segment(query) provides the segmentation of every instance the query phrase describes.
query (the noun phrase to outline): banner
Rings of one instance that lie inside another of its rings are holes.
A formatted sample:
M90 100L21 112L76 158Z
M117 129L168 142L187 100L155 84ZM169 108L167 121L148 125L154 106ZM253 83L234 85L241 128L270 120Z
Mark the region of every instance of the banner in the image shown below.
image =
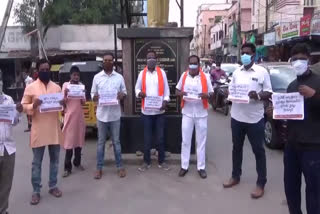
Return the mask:
M63 106L59 103L63 100L63 96L64 97L62 93L56 93L52 94L47 94L39 96L39 98L42 102L42 104L40 106L40 113L52 112L56 112L61 111L63 110Z
M303 120L304 118L304 100L303 96L298 93L275 93L272 95L273 109L274 107L273 114L273 119L277 119L282 120L280 119L291 120Z
M308 36L310 35L311 25L311 19L312 19L311 15L305 15L307 16L303 16L300 21L300 36Z
M163 102L163 97L161 96L147 96L146 98L145 96L145 101L144 105L145 109L154 110L160 110L161 106L162 108Z
M0 122L11 123L15 122L14 121L14 119L16 112L16 105L12 104L13 105L0 105Z
M102 106L118 105L119 103L117 96L118 98L118 92L117 90L113 90L111 91L100 91L99 94L99 105Z
M236 103L249 103L250 101L250 99L248 95L249 93L249 85L247 84L230 84L229 87L229 93L228 100L233 102Z

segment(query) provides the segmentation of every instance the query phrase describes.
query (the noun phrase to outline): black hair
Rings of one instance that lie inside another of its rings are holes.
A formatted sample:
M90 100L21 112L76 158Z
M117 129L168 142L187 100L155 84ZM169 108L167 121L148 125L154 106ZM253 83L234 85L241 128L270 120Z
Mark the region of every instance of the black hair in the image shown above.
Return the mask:
M157 53L153 50L148 50L147 55L150 53L152 53L156 56L154 57L157 57Z
M300 43L296 44L292 49L291 52L291 56L293 56L300 53L300 54L304 54L308 56L309 57L311 53L310 47L305 43Z
M38 60L36 65L36 69L39 70L40 65L43 64L44 64L48 63L50 67L51 67L50 63L47 59L43 58Z
M76 73L74 72L80 73L80 71L79 67L75 66L72 66L70 70L70 74Z
M195 55L191 55L190 57L189 55L188 62L190 62L190 59L193 58L197 58L198 64L200 64L200 60L199 56Z
M113 53L109 52L106 53L106 55L105 53L103 57L108 56L112 56L112 57L114 61L114 57L115 58Z
M241 48L241 49L246 48L250 48L254 54L255 52L256 54L256 46L252 43L246 42L248 43L243 44Z

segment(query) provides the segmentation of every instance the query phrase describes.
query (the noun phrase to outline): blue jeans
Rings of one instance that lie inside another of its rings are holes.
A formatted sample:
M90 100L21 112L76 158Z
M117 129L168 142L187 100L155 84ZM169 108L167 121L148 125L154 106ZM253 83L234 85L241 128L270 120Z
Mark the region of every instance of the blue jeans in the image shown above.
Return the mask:
M97 155L97 170L102 170L104 164L105 150L105 146L107 138L108 132L109 134L110 132L113 145L115 158L116 162L116 165L118 169L123 167L122 164L121 150L120 137L120 120L116 121L108 122L105 122L97 121L98 130L98 134Z
M306 151L298 150L292 146L287 145L284 152L284 177L285 191L289 210L290 214L302 214L301 207L301 186L302 174L304 175L306 186L306 206L308 214L320 214L320 151Z
M165 141L164 137L165 137L164 131L165 125L165 117L163 114L157 115L146 115L142 114L142 118L144 126L144 161L147 165L151 164L151 156L150 152L152 145L153 137L153 133L156 132L156 136L157 136L156 140L158 153L158 163L161 164L164 162L165 158Z
M43 157L45 149L45 145L44 147L33 148L32 174L32 178L31 180L33 187L33 192L36 193L40 193L41 187L42 187L41 182L41 170ZM60 145L50 145L48 146L50 161L49 182L49 188L52 189L56 187L57 185L57 179L59 163Z
M256 161L256 169L258 176L257 185L263 188L267 181L266 156L264 146L263 144L264 140L264 119L262 119L257 123L253 124L240 122L232 118L231 123L232 135L233 145L232 158L233 162L233 166L232 177L237 180L241 180L240 179L242 172L243 148L246 134L247 135L253 151Z

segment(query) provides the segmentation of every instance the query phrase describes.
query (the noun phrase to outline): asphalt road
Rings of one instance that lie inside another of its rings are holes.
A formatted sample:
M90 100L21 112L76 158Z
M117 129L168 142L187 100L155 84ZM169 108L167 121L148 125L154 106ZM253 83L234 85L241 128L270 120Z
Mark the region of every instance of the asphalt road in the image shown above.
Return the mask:
M72 214L104 213L117 214L136 214L140 213L167 214L191 214L195 213L208 214L216 213L221 214L268 214L272 213L279 214L288 214L283 187L283 173L282 152L267 150L268 182L265 195L262 199L254 200L250 198L250 192L254 188L256 180L255 161L249 142L247 142L244 149L243 176L240 185L232 189L224 190L221 183L231 176L231 152L232 146L231 141L230 118L218 113L213 113L211 109L209 117L209 129L207 147L207 164L208 178L204 180L200 179L196 171L196 166L192 164L188 174L183 179L177 176L180 166L175 164L169 172L165 172L159 169L154 165L148 172L141 173L136 170L138 166L133 164L127 165L128 176L123 179L119 179L116 174L116 169L114 163L106 165L103 178L97 181L92 178L95 169L96 145L95 139L88 139L83 152L83 164L86 168L85 172L75 171L69 178L61 178L63 170L64 152L61 150L60 163L59 186L63 192L63 197L59 199L54 198L48 194L48 152L45 153L42 172L42 195L41 203L37 206L31 206L29 203L32 191L31 180L31 170L32 152L29 146L29 134L22 132L26 126L25 119L14 131L14 135L17 142L17 149L15 174L9 209L10 214Z

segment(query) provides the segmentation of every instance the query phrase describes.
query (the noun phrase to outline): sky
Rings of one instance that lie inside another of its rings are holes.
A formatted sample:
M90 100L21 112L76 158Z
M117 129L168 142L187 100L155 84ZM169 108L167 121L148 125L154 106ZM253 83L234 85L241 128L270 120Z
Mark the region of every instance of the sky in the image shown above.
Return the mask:
M184 0L184 18L185 26L188 27L195 27L196 23L197 11L198 7L202 4L209 3L222 3L226 1L224 0ZM170 4L169 21L172 22L177 22L180 26L180 11L176 3L176 0L170 0ZM6 8L5 4L6 5L8 0L0 0L1 1L0 14L0 19L2 23L3 16ZM13 10L11 13L11 17L9 21L8 25L14 25L13 12ZM14 5L22 1L20 0L14 0ZM180 0L177 1L180 2Z

